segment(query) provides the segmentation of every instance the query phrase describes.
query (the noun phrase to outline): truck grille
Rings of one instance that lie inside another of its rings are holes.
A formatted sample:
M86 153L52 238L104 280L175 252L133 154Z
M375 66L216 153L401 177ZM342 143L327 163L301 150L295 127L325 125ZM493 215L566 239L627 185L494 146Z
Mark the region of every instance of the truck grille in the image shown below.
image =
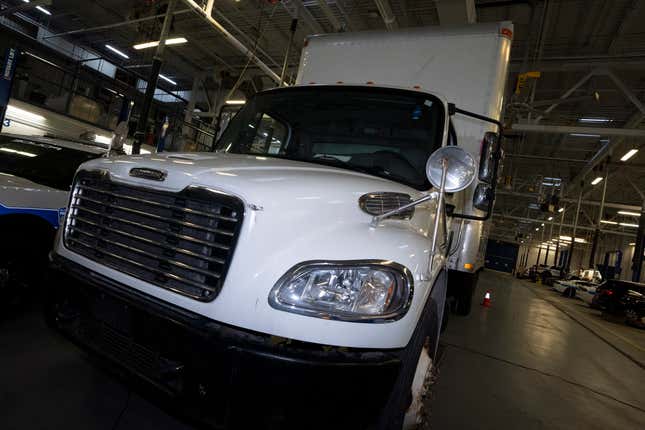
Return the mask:
M101 172L80 172L77 176L71 198L64 234L64 243L67 248L94 261L165 289L202 301L212 301L220 291L233 254L243 217L244 207L240 199L198 187L189 187L178 193L159 191L111 182L108 174Z

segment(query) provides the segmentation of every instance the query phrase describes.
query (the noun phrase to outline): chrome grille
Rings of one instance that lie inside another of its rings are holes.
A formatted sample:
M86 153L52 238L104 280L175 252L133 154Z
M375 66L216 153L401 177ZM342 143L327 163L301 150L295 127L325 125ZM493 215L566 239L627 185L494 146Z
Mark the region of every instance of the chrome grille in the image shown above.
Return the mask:
M412 198L408 194L391 192L377 192L362 195L359 199L359 205L362 210L367 213L374 216L378 216L412 202ZM391 217L393 218L404 219L410 219L414 213L414 206Z
M178 193L166 192L131 186L112 182L107 174L96 172L81 172L77 176L71 198L69 210L65 225L64 241L67 248L99 263L155 285L201 301L211 301L217 296L223 283L235 246L243 216L243 205L240 199L202 188L190 187Z

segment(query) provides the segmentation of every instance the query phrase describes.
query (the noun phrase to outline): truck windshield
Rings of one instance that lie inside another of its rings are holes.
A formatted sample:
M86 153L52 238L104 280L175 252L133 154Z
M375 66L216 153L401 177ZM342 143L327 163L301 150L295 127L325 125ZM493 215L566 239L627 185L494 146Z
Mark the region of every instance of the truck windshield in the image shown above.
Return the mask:
M99 156L92 153L34 141L28 139L0 136L0 172L9 174L27 179L35 183L60 190L69 190L75 173L79 165L86 161Z
M267 156L334 166L370 174L406 184L419 190L431 188L425 173L425 165L430 154L441 146L444 120L443 104L433 96L413 91L364 87L293 87L261 93L252 98L231 122L216 145L215 151Z

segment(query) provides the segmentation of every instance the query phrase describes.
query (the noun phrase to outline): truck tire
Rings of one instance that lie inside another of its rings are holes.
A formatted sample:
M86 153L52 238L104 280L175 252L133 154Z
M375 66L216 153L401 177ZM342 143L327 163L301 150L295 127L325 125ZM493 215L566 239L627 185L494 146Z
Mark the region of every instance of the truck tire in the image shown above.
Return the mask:
M439 321L435 309L434 302L430 301L418 323L414 333L408 344L401 354L401 369L388 400L376 424L375 429L382 430L406 430L419 428L427 415L424 404L425 396L434 371L433 362Z
M449 282L451 282L451 276L453 281L452 289L454 296L453 314L462 316L466 316L470 314L472 307L473 296L478 280L479 272L475 273L451 272L449 276Z
M39 225L16 225L12 223L3 226L0 230L0 236L4 238L3 246L0 250L0 308L13 308L24 303L33 298L41 296L35 290L41 287L41 283L45 276L48 265L47 255L53 238L53 232L43 231Z

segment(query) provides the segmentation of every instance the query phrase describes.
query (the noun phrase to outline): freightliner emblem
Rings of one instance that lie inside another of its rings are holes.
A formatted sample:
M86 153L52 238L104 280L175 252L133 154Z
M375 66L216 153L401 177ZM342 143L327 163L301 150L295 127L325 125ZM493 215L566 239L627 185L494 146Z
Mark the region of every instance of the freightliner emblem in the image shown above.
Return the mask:
M166 172L154 169L146 168L132 168L129 173L130 176L149 180L160 181L164 181L167 175Z

